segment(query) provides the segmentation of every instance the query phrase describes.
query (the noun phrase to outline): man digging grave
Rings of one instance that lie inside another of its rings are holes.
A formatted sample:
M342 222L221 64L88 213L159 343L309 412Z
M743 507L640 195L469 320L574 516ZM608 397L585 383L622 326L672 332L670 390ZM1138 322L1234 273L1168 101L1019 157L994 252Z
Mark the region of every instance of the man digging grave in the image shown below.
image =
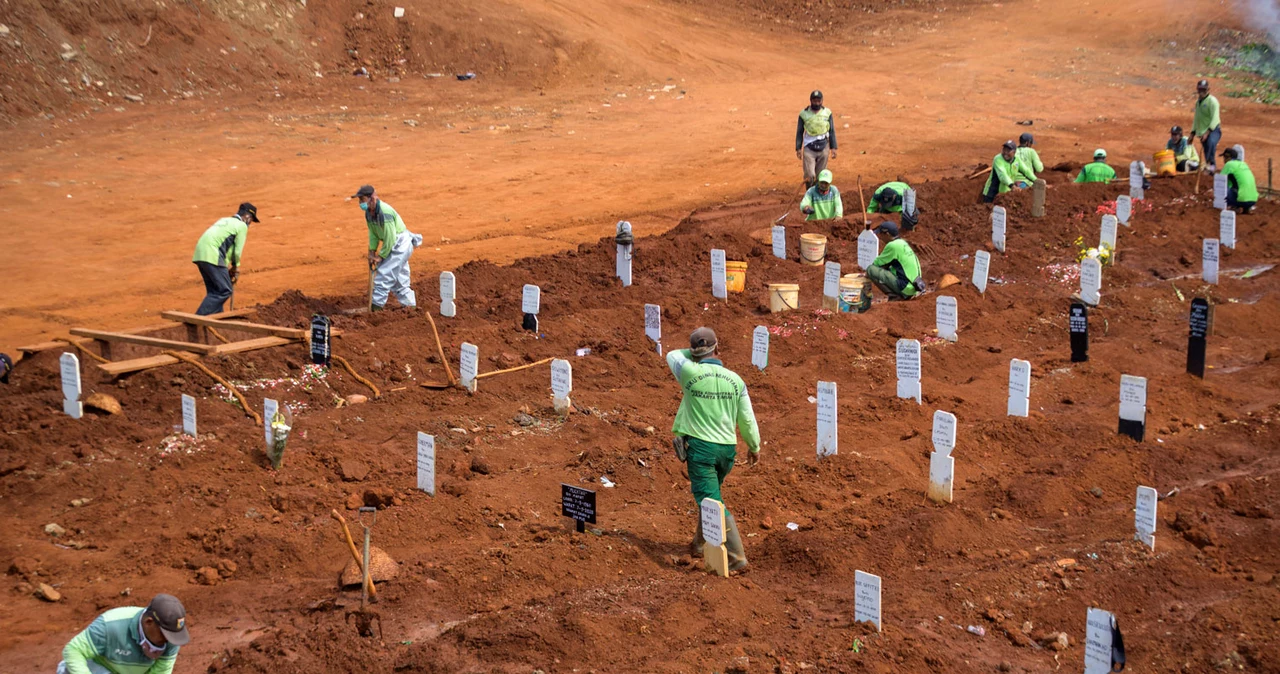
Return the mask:
M1017 147L1011 139L1002 145L1001 153L993 157L992 166L982 193L983 202L992 203L997 195L1006 193L1014 189L1026 189L1033 181L1022 175L1017 162Z
M925 286L918 258L907 242L899 236L899 227L893 222L883 222L872 231L885 234L890 240L867 269L867 275L876 286L887 295L891 301L912 299L925 290Z
M911 186L900 179L896 181L887 182L876 189L870 202L866 209L866 213L875 214L884 214L901 213L902 228L911 231L918 223L918 212L906 212L905 198Z
M250 223L259 221L256 208L253 204L246 202L240 205L235 216L220 218L204 232L199 239L193 255L193 261L200 271L206 290L206 296L196 311L196 315L208 315L222 312L224 303L232 297Z
M740 376L726 368L716 356L718 338L710 328L700 327L690 335L690 349L670 351L667 356L668 365L684 391L672 428L677 458L687 463L687 471L694 500L697 529L689 550L695 557L701 554L704 541L699 507L703 499L710 498L723 503L720 487L735 463L737 435L740 431L749 450L748 465L755 465L759 459L760 441L759 430L745 384ZM748 564L735 519L726 507L724 541L727 550L730 571L744 570Z
M1259 196L1255 178L1251 170L1246 163L1238 158L1237 151L1233 148L1228 148L1223 151L1224 164L1221 173L1227 176L1228 184L1226 203L1228 207L1237 211L1242 214L1250 214L1255 206Z
M819 174L817 184L807 190L800 204L800 211L807 215L806 220L825 220L843 218L843 205L839 190L831 183L833 178L832 171L823 169Z
M1075 179L1074 183L1106 183L1115 178L1115 170L1106 163L1107 154L1104 148L1095 149L1094 161L1083 166L1080 173Z
M1033 147L1035 139L1031 133L1021 133L1015 155L1015 161L1019 168L1020 173L1033 185L1036 181L1038 173L1044 172L1045 168L1037 152Z
M420 235L408 231L403 219L391 206L380 199L371 185L363 185L352 198L358 199L360 208L364 212L369 235L368 263L373 275L370 311L381 311L393 292L403 308L416 308L416 296L410 285L410 258L415 248L421 245L422 239Z
M190 636L185 623L185 610L181 602L170 594L157 594L147 607L121 607L104 612L69 642L62 652L63 661L57 666L57 674L169 674L173 671L180 648L189 642Z

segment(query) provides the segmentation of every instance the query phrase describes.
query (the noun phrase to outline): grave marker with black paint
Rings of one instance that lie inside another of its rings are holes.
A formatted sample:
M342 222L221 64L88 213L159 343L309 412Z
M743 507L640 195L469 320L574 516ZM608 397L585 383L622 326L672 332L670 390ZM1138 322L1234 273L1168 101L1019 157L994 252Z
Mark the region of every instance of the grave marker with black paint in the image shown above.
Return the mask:
M585 523L597 524L597 509L596 492L568 484L562 483L562 515L573 519L576 524L576 532L585 533Z
M1088 362L1088 348L1089 344L1088 333L1088 309L1083 303L1071 303L1069 311L1069 329L1071 352L1071 362Z
M312 363L325 367L330 367L331 351L331 322L329 318L320 314L314 314L311 321L310 340L310 352Z
M1205 298L1194 298L1191 303L1189 319L1189 332L1186 369L1187 373L1203 378L1205 374L1207 337L1211 318L1211 307Z
M1122 374L1120 385L1119 424L1118 433L1126 435L1139 442L1143 441L1145 433L1145 424L1147 393L1147 382L1146 378Z

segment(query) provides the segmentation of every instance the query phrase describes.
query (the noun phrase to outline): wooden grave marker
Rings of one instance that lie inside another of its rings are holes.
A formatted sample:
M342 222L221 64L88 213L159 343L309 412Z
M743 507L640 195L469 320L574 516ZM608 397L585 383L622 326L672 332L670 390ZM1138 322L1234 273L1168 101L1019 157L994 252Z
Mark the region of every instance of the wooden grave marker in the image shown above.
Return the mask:
M1213 180L1213 207L1219 210L1223 210L1227 208L1226 200L1229 184L1227 175L1220 173L1215 173Z
M1086 305L1082 303L1072 303L1069 310L1069 329L1071 352L1071 362L1088 362L1088 348L1089 344L1088 333L1088 310Z
M1223 209L1220 214L1219 240L1221 246L1233 249L1234 250L1236 246L1236 212L1229 209Z
M1126 227L1131 226L1132 210L1132 200L1130 196L1126 195L1117 196L1116 205L1116 216L1119 223L1125 225Z
M1011 359L1009 377L1009 393L1007 411L1007 416L1029 417L1029 391L1031 383L1031 364L1027 360Z
M1032 217L1040 218L1045 216L1045 211L1047 184L1044 180L1039 178L1034 181L1032 188L1033 192Z
M633 243L617 243L616 248L616 275L621 281L624 288L632 285L632 259ZM616 226L615 236L632 235L632 225L627 221L619 221Z
M1108 264L1114 264L1114 252L1117 246L1118 228L1118 217L1108 214L1102 216L1100 236L1099 249L1106 249L1111 253L1108 257Z
M724 533L726 528L724 508L722 502L709 498L704 498L700 505L700 514L703 538L703 551L704 563L707 569L722 577L729 577L729 566L727 550L724 544Z
M1102 273L1100 261L1096 258L1086 257L1080 261L1080 297L1086 305L1097 306L1100 302L1100 289Z
M279 409L278 401L273 399L264 398L263 403L263 417L265 440L269 455L274 443L273 431L271 425L273 419Z
M771 229L772 254L779 259L787 259L786 244L786 227L783 225L774 225Z
M662 311L660 306L655 304L644 304L644 323L645 335L654 343L658 354L662 356L661 336L662 338L662 325L661 323Z
M1144 200L1145 166L1143 162L1137 161L1130 162L1129 175L1129 195L1133 200L1138 201Z
M823 301L823 308L833 311L839 311L839 283L841 276L841 265L835 262L827 261L824 266Z
M1110 674L1113 670L1113 636L1116 625L1114 616L1110 612L1090 607L1087 610L1087 625L1084 655L1084 674Z
M330 318L320 314L313 314L310 326L310 356L313 364L329 368L331 359L331 346L332 328Z

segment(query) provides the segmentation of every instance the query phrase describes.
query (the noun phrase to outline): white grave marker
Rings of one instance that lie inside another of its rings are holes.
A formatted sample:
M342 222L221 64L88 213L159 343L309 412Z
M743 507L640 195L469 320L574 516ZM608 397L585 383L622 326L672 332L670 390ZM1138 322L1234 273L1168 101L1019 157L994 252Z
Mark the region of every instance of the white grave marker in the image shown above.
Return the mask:
M854 614L855 622L870 622L874 624L878 632L882 630L881 593L881 577L855 569L855 601Z
M838 432L837 383L818 381L817 386L816 404L817 430L817 456L820 458L824 456L834 455L838 453Z
M824 305L838 305L839 297L839 283L841 276L841 265L835 262L827 261L824 267L824 282L823 287Z
M782 225L774 225L771 230L772 242L772 252L775 257L781 259L787 259L786 246L786 227Z
M1029 413L1029 397L1031 370L1031 364L1026 360L1012 359L1010 363L1009 380L1009 393L1007 411L1008 416L1028 417Z
M956 298L949 296L937 296L935 313L937 334L939 338L954 342L958 340L958 306Z
M1219 272L1219 241L1216 239L1204 239L1202 249L1202 278L1205 283L1210 284L1217 284Z
M197 419L196 402L195 398L186 394L181 395L182 409L183 432L188 435L194 437L198 435L197 426Z
M527 284L523 286L522 299L522 312L526 314L538 314L540 310L540 287L532 284Z
M921 376L921 346L919 340L899 339L896 346L897 397L907 399L914 399L919 403L923 402L920 382Z
M858 260L858 264L864 271L869 268L875 259L879 254L879 240L874 231L868 230L864 230L858 237L857 242L858 250L857 254Z
M456 317L456 282L454 274L448 271L440 273L439 285L440 287L441 307L440 312L443 317Z
M1120 432L1129 435L1140 442L1144 434L1147 396L1147 378L1128 375L1122 375L1120 383L1120 401L1119 406Z
M1007 216L1006 209L1001 206L995 206L991 212L992 242L999 252L1005 252L1006 243L1007 221Z
M632 283L632 244L616 244L616 275L621 280L623 287L629 287ZM632 235L632 225L627 221L618 221L616 228L616 235Z
M659 305L653 304L646 304L644 307L644 318L645 334L649 339L655 343L658 352L661 356L662 351L660 342L662 330L661 327L661 309Z
M563 415L568 413L571 404L569 395L572 390L572 367L569 361L562 359L554 359L551 363L551 387L553 394L553 403L557 413Z
M932 440L934 451L945 456L950 456L956 444L957 420L954 414L939 410L933 415Z
M1097 258L1085 257L1080 264L1080 281L1081 285L1080 294L1082 301L1091 306L1096 306L1100 303L1101 263Z
M907 188L903 196L903 212L908 215L916 213L916 194L915 189Z
M1220 230L1219 235L1220 245L1234 250L1236 246L1236 214L1234 210L1224 209L1220 215Z
M1129 227L1132 214L1132 200L1130 196L1126 195L1117 196L1116 205L1116 216L1119 223Z
M932 441L934 449L930 456L929 485L927 497L936 502L949 503L953 501L954 459L951 455L956 443L956 435L957 423L954 414L942 411L936 411L933 418Z
M761 370L765 369L768 363L769 349L769 333L767 327L763 326L758 326L753 330L752 353L752 364Z
M1228 178L1225 174L1219 173L1215 173L1213 181L1213 206L1215 209L1222 210L1227 208L1226 200L1228 189Z
M67 352L60 356L61 387L63 395L63 411L74 419L80 419L83 415L83 403L79 401L82 391L79 359L75 354Z
M279 409L278 401L264 397L263 406L263 416L265 440L268 447L272 447L274 439L271 424L272 420Z
M478 352L478 346L465 342L461 345L460 366L460 382L463 387L474 393L476 389L478 370L479 357Z
M714 298L727 299L726 272L726 259L724 250L720 249L712 249L711 255L712 293Z
M396 18L404 18L406 9L402 7L395 7L393 11L393 16Z
M1114 251L1117 245L1118 227L1118 217L1108 214L1102 216L1100 240L1099 247Z
M1134 200L1144 200L1144 193L1145 167L1144 162L1134 161L1130 163L1129 182L1129 196Z
M1242 162L1246 161L1245 160L1245 151L1244 146L1240 144L1237 144L1232 147L1236 150L1237 155L1237 159Z
M722 503L710 498L704 498L700 505L703 538L705 543L714 546L724 545L724 526L723 507Z
M1109 674L1113 671L1112 666L1112 627L1114 620L1113 615L1106 611L1089 607L1087 611L1087 626L1084 659L1085 663L1084 674Z
M427 492L430 496L435 496L436 488L435 468L436 458L435 440L433 436L422 432L417 432L417 489Z
M1154 551L1155 543L1154 535L1156 530L1157 520L1158 493L1153 487L1137 486L1135 513L1135 538L1142 542Z
M981 250L975 253L972 281L975 286L979 290L980 294L984 294L988 283L990 263L990 252Z

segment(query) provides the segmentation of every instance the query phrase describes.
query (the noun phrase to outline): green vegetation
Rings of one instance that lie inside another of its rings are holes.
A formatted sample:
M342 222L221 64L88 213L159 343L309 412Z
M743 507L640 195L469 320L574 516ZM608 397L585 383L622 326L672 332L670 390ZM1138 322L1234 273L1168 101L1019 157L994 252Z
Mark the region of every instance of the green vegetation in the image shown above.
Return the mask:
M1230 87L1224 95L1230 98L1248 99L1270 105L1280 105L1280 53L1263 43L1251 43L1238 48L1228 48L1216 55L1204 58L1206 65L1216 69L1226 69L1210 73L1207 76L1230 82Z

